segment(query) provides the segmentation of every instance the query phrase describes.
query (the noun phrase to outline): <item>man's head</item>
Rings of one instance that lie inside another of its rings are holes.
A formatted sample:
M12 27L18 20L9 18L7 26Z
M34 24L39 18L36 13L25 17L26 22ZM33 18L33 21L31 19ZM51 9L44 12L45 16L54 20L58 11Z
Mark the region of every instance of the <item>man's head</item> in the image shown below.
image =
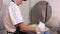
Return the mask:
M20 5L22 2L22 0L11 0L13 1L18 5Z

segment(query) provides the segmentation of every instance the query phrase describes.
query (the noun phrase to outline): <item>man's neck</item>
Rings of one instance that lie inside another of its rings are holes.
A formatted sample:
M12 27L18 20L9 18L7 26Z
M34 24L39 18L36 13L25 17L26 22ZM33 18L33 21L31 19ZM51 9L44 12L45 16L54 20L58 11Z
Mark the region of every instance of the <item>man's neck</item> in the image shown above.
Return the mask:
M16 3L18 2L12 1L13 2L18 6L20 5Z

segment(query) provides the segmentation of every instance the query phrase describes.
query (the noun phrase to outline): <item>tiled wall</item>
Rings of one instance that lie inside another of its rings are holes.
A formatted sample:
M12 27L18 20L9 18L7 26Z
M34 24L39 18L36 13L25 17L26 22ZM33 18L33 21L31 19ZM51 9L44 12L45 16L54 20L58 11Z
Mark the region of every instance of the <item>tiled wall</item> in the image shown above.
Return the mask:
M31 0L26 0L28 1L23 1L20 7L22 16L25 23L28 24L30 23L29 15L30 7L29 8L30 2L29 1Z
M52 15L49 22L51 23L50 26L51 24L55 26L59 24L60 22L60 0L45 0L48 1L52 8Z

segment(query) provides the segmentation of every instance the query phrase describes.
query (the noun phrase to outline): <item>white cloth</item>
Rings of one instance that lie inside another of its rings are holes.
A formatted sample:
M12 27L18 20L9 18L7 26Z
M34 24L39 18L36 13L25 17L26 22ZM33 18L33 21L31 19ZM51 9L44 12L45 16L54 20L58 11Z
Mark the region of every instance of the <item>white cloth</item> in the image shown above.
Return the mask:
M44 23L40 22L38 26L41 30L42 31L44 31L45 25Z
M11 1L6 8L4 13L3 14L3 19L6 29L11 32L15 32L16 29L14 25L18 24L22 22L24 22L21 15L20 9L15 3Z

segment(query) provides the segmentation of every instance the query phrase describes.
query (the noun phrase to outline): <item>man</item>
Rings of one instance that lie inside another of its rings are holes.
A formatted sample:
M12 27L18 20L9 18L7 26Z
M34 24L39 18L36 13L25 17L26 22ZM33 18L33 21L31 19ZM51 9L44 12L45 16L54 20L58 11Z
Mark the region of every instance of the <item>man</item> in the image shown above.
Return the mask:
M36 28L32 28L27 26L26 24L25 26L23 19L21 15L20 10L18 6L22 3L22 0L12 0L7 6L4 13L3 14L3 20L6 28L8 32L15 32L16 31L16 27L19 26L19 29L22 31L27 31L32 32L36 32L36 29ZM39 30L39 28L37 28L37 30Z

